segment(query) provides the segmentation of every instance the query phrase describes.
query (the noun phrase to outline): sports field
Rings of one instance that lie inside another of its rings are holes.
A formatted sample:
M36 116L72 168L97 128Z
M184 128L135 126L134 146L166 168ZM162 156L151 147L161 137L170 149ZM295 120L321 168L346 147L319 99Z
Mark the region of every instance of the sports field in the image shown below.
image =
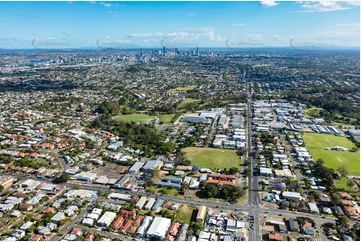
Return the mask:
M198 166L202 168L221 168L219 169L235 167L239 168L241 161L240 157L236 153L234 150L220 149L211 148L195 147L188 147L181 150L186 152L186 157L192 158L192 165Z
M168 92L172 93L179 92L186 92L187 90L191 90L197 87L195 86L183 86L185 87L180 87L168 90Z
M113 117L113 119L117 120L118 121L130 122L133 121L137 123L146 122L147 122L153 119L155 117L144 114L139 114L135 113L135 114L126 115L122 115Z
M201 100L197 99L186 98L186 99L180 102L177 107L179 109L183 109L186 104L195 102L199 102Z
M350 175L360 175L360 151L354 152L346 152L330 150L325 150L325 148L331 148L335 146L339 146L344 147L350 149L356 146L345 137L336 136L327 134L304 133L303 137L305 144L311 155L314 160L321 159L325 161L325 166L336 169L341 166L345 166L347 168Z
M159 116L161 122L163 122L165 124L169 124L172 119L175 115L176 114L162 114L161 116L160 114L160 118Z

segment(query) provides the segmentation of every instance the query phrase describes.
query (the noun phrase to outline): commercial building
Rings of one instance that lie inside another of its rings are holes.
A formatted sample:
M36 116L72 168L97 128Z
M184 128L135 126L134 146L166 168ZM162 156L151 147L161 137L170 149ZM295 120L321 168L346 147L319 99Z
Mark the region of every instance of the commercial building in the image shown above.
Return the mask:
M214 173L213 174L209 174L206 181L207 184L216 185L220 188L221 188L226 185L233 186L237 185L236 184L236 177L232 175L225 175Z
M135 206L136 209L142 209L144 206L147 200L147 197L143 197L145 196L141 197L138 201Z
M161 205L163 204L164 200L160 199L158 199L155 203L152 208L152 211L158 212L156 211L160 210Z
M184 116L181 120L181 122L200 123L210 123L210 122L206 117L200 116L194 116L186 115L188 116Z
M186 236L188 228L189 227L188 224L182 224L182 225L180 229L179 234L177 238L177 241L184 241L186 240Z
M159 169L163 166L163 162L160 160L150 160L144 165L143 170L145 172L150 172L151 170L155 170Z
M146 237L153 240L163 240L171 224L171 219L160 217L155 217L153 221L146 234Z
M90 218L85 218L82 220L82 224L86 226L92 226L94 224L94 220Z
M97 225L101 227L108 227L113 221L116 217L116 214L114 212L110 212L109 211L105 212L103 216L98 220Z
M284 191L282 194L285 199L303 200L301 199L303 199L300 193L296 192L288 192Z
M65 219L65 213L63 212L59 212L55 214L50 220L57 223Z
M77 174L72 177L72 179L87 181L94 181L96 179L97 175L96 173L86 172L82 172L78 174Z
M297 221L298 220L296 220L292 218L290 218L288 222L290 231L295 232L299 232L299 225Z
M150 225L153 219L154 218L150 216L146 216L143 221L141 225L138 227L137 232L137 236L142 237L144 237L146 231Z
M203 221L205 217L207 208L206 206L199 206L198 208L198 212L196 218L197 221Z
M143 162L136 162L128 171L129 174L133 174L138 173L141 168L142 168L145 163Z
M127 201L131 201L132 196L130 195L118 193L111 193L108 195L108 199L122 200Z
M153 206L155 202L155 198L149 198L148 202L147 203L144 207L144 210L150 210Z
M16 180L16 178L12 176L5 176L1 175L0 178L0 186L1 186L5 189L13 184Z

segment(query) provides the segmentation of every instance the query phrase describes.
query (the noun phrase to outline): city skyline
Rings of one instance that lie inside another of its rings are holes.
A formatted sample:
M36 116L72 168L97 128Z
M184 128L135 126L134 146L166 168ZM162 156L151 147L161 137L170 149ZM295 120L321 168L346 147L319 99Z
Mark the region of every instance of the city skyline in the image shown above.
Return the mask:
M0 37L0 48L10 49L49 48L151 48L214 47L221 48L292 47L307 46L320 48L329 47L359 47L360 26L359 19L360 15L359 2L342 2L338 1L324 2L298 2L270 1L256 2L81 2L0 2L0 26L2 30Z

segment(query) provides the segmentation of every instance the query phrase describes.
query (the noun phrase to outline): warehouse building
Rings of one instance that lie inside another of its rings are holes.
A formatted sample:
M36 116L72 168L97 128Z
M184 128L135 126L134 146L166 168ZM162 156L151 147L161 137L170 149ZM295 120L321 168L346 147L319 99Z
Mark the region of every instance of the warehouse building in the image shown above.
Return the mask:
M186 236L188 228L189 227L188 224L182 224L182 225L180 229L179 234L177 238L177 241L184 241L186 240Z
M136 162L128 171L129 174L134 174L138 173L145 163L143 162Z
M160 211L161 205L163 204L164 200L160 199L158 199L155 203L152 208L152 212L153 211L157 212Z
M153 240L163 240L171 224L171 219L160 217L155 217L152 223L147 232L146 237Z
M147 203L144 207L144 210L150 210L153 206L155 202L155 198L149 198L148 202Z
M144 206L147 200L147 197L143 197L145 196L141 197L138 201L135 206L136 209L142 209Z
M108 195L108 199L121 200L127 201L131 201L132 196L130 195L118 193L111 193Z
M113 221L116 217L116 214L113 212L111 212L107 211L107 213L106 211L102 217L101 217L97 223L98 226L103 227L108 227Z
M97 175L96 173L86 172L82 172L78 174L77 174L72 177L72 179L87 181L94 181L96 179Z
M154 218L150 216L146 216L143 221L141 225L138 227L137 232L137 236L142 237L144 237L145 233L146 229L147 230L153 219Z
M163 162L160 160L150 160L144 165L143 170L145 172L150 172L150 171L159 169L163 166Z

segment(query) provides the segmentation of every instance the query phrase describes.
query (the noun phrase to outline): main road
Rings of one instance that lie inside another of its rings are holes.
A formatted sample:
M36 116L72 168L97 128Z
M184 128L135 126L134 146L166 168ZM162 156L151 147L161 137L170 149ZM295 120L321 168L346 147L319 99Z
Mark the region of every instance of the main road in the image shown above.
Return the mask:
M258 190L259 188L257 175L255 171L256 164L253 158L253 151L252 116L252 98L251 100L252 93L251 88L249 83L247 82L247 112L247 153L248 159L250 166L250 173L248 179L248 187L249 191L248 196L248 206L250 206L249 214L253 217L253 226L250 226L251 229L249 233L249 241L261 241L260 234L260 228L259 213L260 215L259 202L260 204Z

